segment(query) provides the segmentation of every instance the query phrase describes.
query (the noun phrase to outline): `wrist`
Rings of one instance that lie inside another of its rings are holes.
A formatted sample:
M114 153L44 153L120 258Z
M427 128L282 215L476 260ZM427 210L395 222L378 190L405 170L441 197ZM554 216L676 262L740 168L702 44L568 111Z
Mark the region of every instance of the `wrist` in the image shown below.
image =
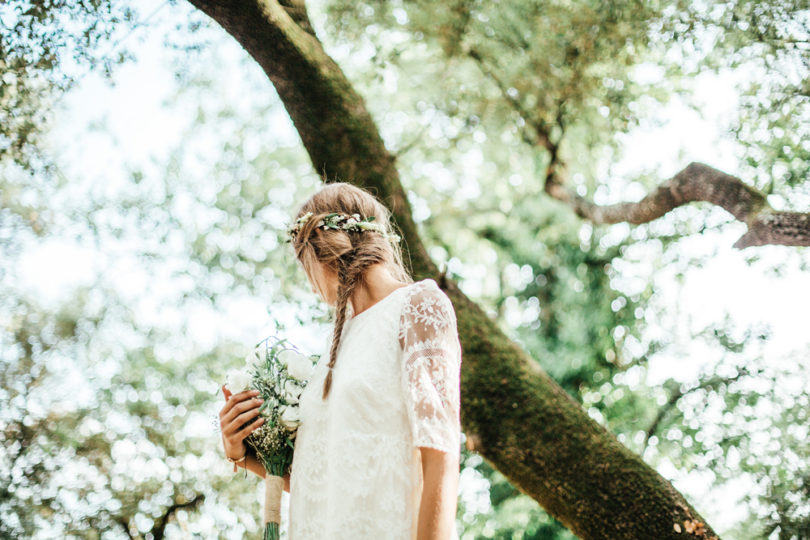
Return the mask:
M237 463L241 462L245 460L248 452L244 452L241 456L237 457L232 457L226 454L225 455L226 460L229 462L233 463Z
M237 467L240 463L244 467L246 467L246 463L247 453L246 448L241 456L236 458L229 456L227 452L225 453L225 457L228 462L233 464L235 473L237 471Z

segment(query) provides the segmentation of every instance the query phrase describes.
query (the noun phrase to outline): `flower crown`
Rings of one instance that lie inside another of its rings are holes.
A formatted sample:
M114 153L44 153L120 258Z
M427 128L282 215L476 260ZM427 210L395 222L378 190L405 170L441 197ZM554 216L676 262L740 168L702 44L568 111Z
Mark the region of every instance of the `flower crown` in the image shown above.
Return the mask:
M402 238L396 234L390 234L386 232L384 226L378 223L373 223L375 216L361 219L359 214L355 213L350 216L348 215L335 212L325 216L317 223L316 227L324 230L333 229L338 229L348 231L356 231L360 232L369 230L378 232L391 242L399 242ZM289 238L285 242L290 243L297 235L300 231L302 226L311 218L314 212L308 212L297 219L287 230Z

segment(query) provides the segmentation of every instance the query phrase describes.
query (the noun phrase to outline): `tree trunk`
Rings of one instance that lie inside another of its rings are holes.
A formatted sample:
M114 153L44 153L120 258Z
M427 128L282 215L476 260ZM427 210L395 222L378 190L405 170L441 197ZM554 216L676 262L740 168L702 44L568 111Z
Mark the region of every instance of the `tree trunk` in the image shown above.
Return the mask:
M715 535L670 483L621 444L543 372L531 358L500 331L495 322L438 271L421 243L392 157L383 144L379 132L360 97L311 31L300 1L289 11L275 0L243 1L189 0L231 34L263 68L274 85L294 123L316 169L328 177L354 183L373 192L390 206L410 255L415 279L434 277L446 291L455 306L463 352L461 391L462 422L469 448L479 453L521 490L536 500L551 514L583 539L656 539L711 538Z

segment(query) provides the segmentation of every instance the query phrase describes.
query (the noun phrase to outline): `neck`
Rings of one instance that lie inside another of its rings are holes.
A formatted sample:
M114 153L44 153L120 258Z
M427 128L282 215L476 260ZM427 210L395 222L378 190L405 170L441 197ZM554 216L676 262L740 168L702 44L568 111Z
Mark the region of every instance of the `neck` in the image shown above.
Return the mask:
M382 264L376 264L369 268L365 275L365 286L358 286L349 301L351 303L354 316L364 311L385 297L396 289L407 284L393 278L387 269Z

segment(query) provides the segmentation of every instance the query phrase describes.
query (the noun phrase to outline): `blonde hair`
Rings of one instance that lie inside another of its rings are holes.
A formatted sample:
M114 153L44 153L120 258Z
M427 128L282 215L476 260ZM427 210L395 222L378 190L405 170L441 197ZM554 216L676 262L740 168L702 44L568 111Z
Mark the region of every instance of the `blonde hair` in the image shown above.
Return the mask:
M393 244L380 233L372 231L350 231L339 229L322 229L315 226L323 217L335 212L351 215L359 214L361 219L374 216L374 222L382 225L387 233L394 234L390 210L368 191L346 182L334 182L325 185L302 204L293 219L298 219L309 211L313 214L302 226L292 243L297 260L301 263L311 283L317 285L313 272L315 263L319 263L338 276L337 298L335 308L335 328L330 351L329 368L323 391L323 400L328 396L332 378L332 369L335 365L343 327L345 322L348 300L356 289L365 285L365 274L370 266L382 263L396 280L413 284L413 278L403 265L401 248L397 242Z

